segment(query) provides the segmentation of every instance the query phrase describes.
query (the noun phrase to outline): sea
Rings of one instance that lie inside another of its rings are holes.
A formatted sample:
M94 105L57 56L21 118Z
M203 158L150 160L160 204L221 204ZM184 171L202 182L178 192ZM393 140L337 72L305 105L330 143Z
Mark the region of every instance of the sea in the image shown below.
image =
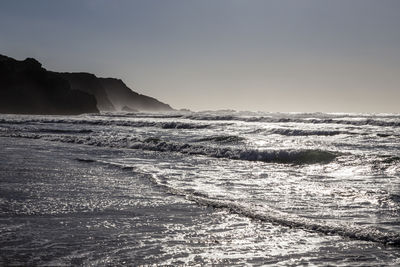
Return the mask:
M0 266L34 266L247 266L400 266L400 114L291 113L242 112L231 110L197 112L177 111L166 113L107 113L72 116L0 115Z

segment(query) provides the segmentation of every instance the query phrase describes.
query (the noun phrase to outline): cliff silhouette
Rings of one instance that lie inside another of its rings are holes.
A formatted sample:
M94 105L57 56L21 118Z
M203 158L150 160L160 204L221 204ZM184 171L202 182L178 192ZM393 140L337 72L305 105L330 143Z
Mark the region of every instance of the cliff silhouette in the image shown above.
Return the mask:
M0 56L0 113L25 114L65 114L70 115L75 114L99 112L96 106L96 100L94 96L81 91L71 89L69 82L62 78L57 74L45 70L37 60L30 58L20 61L1 55Z
M0 113L25 114L67 114L97 113L100 111L167 111L174 110L168 105L161 102L154 98L136 93L124 84L122 80L111 78L99 78L90 73L61 73L46 70L37 60L30 58L20 61L14 59L6 56L0 55Z
M99 80L94 74L88 73L59 73L60 76L69 82L72 90L78 90L94 95L97 101L97 106L99 110L104 111L116 111L113 105L110 101L107 95L105 90Z
M122 80L113 78L99 78L100 83L102 84L109 98L117 110L132 110L155 111L167 111L172 109L169 105L161 102L154 98L134 92L128 87L125 84Z

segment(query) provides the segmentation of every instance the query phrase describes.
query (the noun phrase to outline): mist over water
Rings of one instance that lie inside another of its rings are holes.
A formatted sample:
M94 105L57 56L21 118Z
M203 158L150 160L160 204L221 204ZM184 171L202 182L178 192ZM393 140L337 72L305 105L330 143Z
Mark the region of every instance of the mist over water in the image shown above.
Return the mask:
M400 115L391 114L260 113L228 111L208 112L135 113L109 113L75 116L54 116L0 115L1 164L0 241L0 263L57 264L222 264L228 265L259 264L289 265L294 264L328 264L350 266L400 264Z

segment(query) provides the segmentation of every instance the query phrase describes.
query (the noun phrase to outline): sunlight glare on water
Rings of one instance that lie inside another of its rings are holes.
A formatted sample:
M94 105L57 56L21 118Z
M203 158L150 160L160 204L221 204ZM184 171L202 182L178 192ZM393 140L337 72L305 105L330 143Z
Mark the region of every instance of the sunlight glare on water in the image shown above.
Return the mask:
M56 265L61 264L213 264L231 265L256 264L291 265L303 264L356 266L366 262L370 265L395 265L399 263L400 230L399 226L400 204L400 119L398 115L245 113L195 113L180 112L168 114L127 113L77 116L73 117L0 115L0 139L2 143L0 222L2 264L19 263Z

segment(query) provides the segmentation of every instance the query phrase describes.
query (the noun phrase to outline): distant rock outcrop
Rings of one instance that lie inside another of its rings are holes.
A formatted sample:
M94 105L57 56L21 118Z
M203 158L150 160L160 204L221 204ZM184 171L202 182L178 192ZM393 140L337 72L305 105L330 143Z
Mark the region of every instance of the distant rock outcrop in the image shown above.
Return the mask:
M61 73L49 71L43 68L39 62L31 58L21 61L0 55L0 113L47 114L70 114L93 113L101 111L167 111L174 110L168 105L161 102L154 98L136 93L129 88L120 80L112 78L99 78L90 73Z
M154 98L144 95L139 94L133 91L128 87L125 84L122 80L113 78L99 78L100 83L102 84L110 100L114 106L118 110L122 110L125 106L125 111L127 107L134 110L149 111L169 111L173 110L169 105L161 102Z
M28 58L22 61L19 61L6 56L0 55L0 113L25 114L70 114L93 113L99 112L96 106L96 100L93 95L80 91L71 89L69 82L62 78L56 73L50 72L43 68L39 62L32 58Z
M97 78L94 74L86 73L60 73L58 74L69 82L72 89L77 90L83 91L92 95L94 95L97 101L97 106L99 110L104 111L116 111L113 105L110 101L105 90L102 85L99 78Z

